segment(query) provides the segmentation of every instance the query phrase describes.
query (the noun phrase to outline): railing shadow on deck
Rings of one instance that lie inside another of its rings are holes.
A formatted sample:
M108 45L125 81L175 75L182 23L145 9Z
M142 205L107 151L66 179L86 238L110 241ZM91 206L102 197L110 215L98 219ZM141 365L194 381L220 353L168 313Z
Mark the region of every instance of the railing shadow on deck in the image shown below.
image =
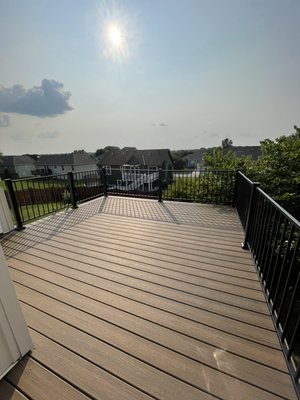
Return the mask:
M25 250L45 241L49 240L59 233L64 231L88 219L93 216L102 212L107 199L106 197L102 197L82 206L76 209L68 208L70 209L63 210L58 213L54 214L30 224L26 229L20 232L14 231L4 236L1 242L6 258L11 257ZM14 241L14 236L17 235L17 241Z

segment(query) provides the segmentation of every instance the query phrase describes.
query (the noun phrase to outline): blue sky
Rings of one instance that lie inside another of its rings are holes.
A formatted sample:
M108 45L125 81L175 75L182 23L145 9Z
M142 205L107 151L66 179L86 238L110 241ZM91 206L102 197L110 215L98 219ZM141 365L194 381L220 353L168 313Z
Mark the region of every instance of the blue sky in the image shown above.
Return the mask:
M66 152L81 149L92 151L108 145L179 149L219 145L224 137L230 137L236 145L254 145L268 137L272 139L293 132L293 124L300 125L300 0L124 0L120 1L68 0L0 0L0 150L5 154ZM119 29L122 41L116 46L107 36L111 22Z

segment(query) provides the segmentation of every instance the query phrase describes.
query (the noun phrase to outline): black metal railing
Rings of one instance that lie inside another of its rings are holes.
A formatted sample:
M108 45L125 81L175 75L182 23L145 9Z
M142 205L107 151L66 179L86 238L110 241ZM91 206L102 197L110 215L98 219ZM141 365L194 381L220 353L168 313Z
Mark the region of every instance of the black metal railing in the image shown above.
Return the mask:
M172 182L168 183L162 181L162 200L172 200L194 202L216 204L233 204L233 198L236 172L231 170L223 171L212 171L204 170L202 171L172 171Z
M138 197L156 199L158 198L158 195L160 183L160 174L158 169L131 169L121 168L119 169L112 169L106 170L106 176L107 194L112 195L132 197Z
M93 199L103 195L113 195L139 197L161 200L170 200L194 202L217 204L232 204L235 182L235 171L185 171L163 170L156 168L141 169L132 167L126 167L117 169L107 169L79 172L70 172L66 174L11 180L7 178L6 183L10 198L11 206L14 212L17 229L23 229L23 224L54 212L59 211L69 206L76 208L78 203Z
M105 190L104 185L105 187L105 178L103 175L103 171L99 170L91 170L93 171L75 172L73 174L74 184L77 202L79 203L94 199L103 195Z
M241 174L237 179L235 201L245 229L245 236L244 247L248 248L252 254L272 315L296 388L299 396L300 358L300 222L298 221L258 187ZM247 216L245 216L244 206L247 210Z
M56 175L21 179L12 180L8 179L5 180L9 198L10 206L13 211L16 225L16 229L22 229L24 224L50 214L64 209L71 206L76 209L78 202L87 201L104 194L103 175L102 171L98 170L89 171Z
M242 225L245 231L246 230L248 221L249 214L249 210L251 206L255 187L259 187L259 183L253 182L249 179L242 173L237 170L236 177L234 195L234 204L237 210Z

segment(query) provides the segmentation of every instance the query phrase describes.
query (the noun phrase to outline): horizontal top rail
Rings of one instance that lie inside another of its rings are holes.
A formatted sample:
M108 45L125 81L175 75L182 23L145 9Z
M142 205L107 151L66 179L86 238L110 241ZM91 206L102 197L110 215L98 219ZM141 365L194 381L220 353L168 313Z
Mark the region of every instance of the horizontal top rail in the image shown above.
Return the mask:
M257 188L257 191L265 197L277 210L283 214L285 218L286 218L298 228L300 229L300 222L287 211L281 206L273 199L260 188Z
M260 184L258 183L260 182L252 181L244 174L239 170L237 171L249 184L253 185L254 184Z

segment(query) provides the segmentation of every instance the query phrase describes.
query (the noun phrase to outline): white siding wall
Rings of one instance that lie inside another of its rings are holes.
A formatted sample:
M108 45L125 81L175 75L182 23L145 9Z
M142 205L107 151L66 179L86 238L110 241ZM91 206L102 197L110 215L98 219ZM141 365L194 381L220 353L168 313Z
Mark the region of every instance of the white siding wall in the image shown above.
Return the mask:
M83 165L75 166L75 168L74 172L80 172L87 171L98 170L98 168L96 164L97 163L93 164Z
M18 174L20 178L32 176L32 172L31 171L35 169L35 166L31 164L27 165L18 165L15 167L16 171Z
M72 166L70 165L48 165L49 169L53 170L52 171L52 174L67 174L67 173L72 171L75 172L81 172L94 170L98 170L96 163L95 164L79 165L74 167L74 170L72 170Z

